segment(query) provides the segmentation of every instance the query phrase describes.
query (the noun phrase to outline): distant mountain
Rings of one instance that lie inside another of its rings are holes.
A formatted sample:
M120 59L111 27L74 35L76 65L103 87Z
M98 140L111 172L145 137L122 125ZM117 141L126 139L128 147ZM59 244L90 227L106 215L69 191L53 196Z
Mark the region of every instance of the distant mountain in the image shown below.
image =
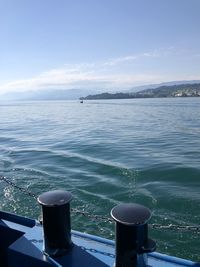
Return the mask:
M138 92L139 91L147 89L154 89L158 88L162 86L171 86L175 85L190 84L199 84L200 82L200 80L191 80L189 81L184 80L180 81L177 81L165 82L157 84L151 84L145 85L134 87L131 89L126 91L126 93Z
M200 96L200 83L189 84L188 82L188 84L184 84L174 85L168 86L164 85L154 89L148 89L137 92L132 94L133 96L138 98L141 97L183 97Z
M18 100L23 101L28 100L32 101L37 100L74 100L78 99L83 96L86 96L92 93L99 93L99 91L97 90L77 89L61 90L55 89L51 89L53 90L40 90L36 91L16 92L12 92L1 95L1 100Z
M103 91L99 89L68 89L63 90L59 89L26 91L24 92L10 92L0 96L0 101L16 101L14 100L23 101L27 101L54 100L77 100L81 98L90 99L113 99L142 97L152 97L171 96L174 94L168 92L169 86L173 92L176 94L174 90L179 90L179 84L183 88L193 84L198 85L200 84L200 81L173 81L175 82L170 82L158 84L153 84L135 87L134 87L128 91L122 90L122 92L113 89L109 91L104 93L99 93ZM155 91L151 92L150 90L154 90L158 88L158 93Z
M106 99L118 99L139 98L146 98L167 97L193 97L191 96L199 97L200 95L200 83L196 83L192 84L188 83L189 84L184 84L174 85L168 86L164 85L157 88L150 89L146 89L138 92L120 93L110 94L112 93L105 93L93 95L88 95L87 97L83 97L80 99L85 100Z

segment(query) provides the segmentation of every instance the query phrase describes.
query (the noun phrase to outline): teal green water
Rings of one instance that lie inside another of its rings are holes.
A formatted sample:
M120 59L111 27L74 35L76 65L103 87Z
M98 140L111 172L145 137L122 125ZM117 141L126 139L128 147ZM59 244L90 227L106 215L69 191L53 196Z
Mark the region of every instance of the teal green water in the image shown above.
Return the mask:
M98 214L108 216L112 207L122 202L135 202L145 205L151 209L154 214L150 223L190 225L200 225L200 98L169 98L167 99L139 99L125 100L91 101L82 103L66 101L46 102L1 103L0 108L0 174L9 178L19 186L24 187L37 194L54 189L62 189L71 191L74 196L72 207L81 209L93 214ZM150 230L151 237L157 240L158 251L165 253L195 260L200 260L200 234L191 232ZM36 218L40 215L40 208L33 199L3 182L0 182L0 205L1 209ZM72 215L72 225L73 229L95 234L114 239L113 230L113 224L97 220L92 220L77 214Z

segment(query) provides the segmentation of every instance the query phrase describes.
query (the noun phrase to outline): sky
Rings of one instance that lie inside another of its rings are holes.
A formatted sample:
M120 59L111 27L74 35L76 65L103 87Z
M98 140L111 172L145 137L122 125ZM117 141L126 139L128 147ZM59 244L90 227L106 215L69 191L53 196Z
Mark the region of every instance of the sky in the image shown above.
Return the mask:
M75 89L126 90L141 85L183 80L200 80L200 0L73 0L0 0L0 94L4 92L55 89Z

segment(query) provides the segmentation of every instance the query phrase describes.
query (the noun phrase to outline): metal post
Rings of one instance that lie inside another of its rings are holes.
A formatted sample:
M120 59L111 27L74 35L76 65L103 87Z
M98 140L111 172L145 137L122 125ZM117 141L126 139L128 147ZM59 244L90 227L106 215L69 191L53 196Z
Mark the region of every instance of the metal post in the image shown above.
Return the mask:
M53 191L46 192L40 195L37 200L42 207L42 218L44 237L44 252L50 256L54 256L54 257L62 255L66 253L70 249L72 245L71 236L70 210L70 202L72 198L72 193L60 190L55 190Z
M122 204L115 207L111 210L111 214L112 218L116 221L116 249L115 247L116 252L115 267L141 267L146 266L147 262L146 261L146 257L145 253L154 251L156 248L156 243L152 240L148 238L148 227L147 222L150 218L151 214L150 210L143 206L138 204Z

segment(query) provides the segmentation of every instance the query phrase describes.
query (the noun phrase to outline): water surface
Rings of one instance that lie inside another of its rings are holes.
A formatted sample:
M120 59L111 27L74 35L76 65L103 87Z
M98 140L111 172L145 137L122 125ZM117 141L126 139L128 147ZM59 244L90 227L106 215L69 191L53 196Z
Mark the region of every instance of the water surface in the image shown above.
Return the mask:
M144 99L89 101L81 104L77 101L29 102L0 103L0 174L9 178L19 186L24 187L38 195L47 190L62 189L71 191L74 196L72 207L87 211L92 214L98 214L104 216L109 216L111 208L122 202L134 202L142 204L150 208L154 214L150 223L190 225L200 224L200 122L200 98L169 98L165 99ZM151 237L157 240L158 251L195 260L200 260L199 251L199 243L200 235L192 232L150 230ZM0 182L0 205L1 209L36 218L40 215L40 208L33 199L3 182ZM72 221L73 229L99 235L110 238L114 238L114 225L103 221L95 221L78 214L73 214Z

